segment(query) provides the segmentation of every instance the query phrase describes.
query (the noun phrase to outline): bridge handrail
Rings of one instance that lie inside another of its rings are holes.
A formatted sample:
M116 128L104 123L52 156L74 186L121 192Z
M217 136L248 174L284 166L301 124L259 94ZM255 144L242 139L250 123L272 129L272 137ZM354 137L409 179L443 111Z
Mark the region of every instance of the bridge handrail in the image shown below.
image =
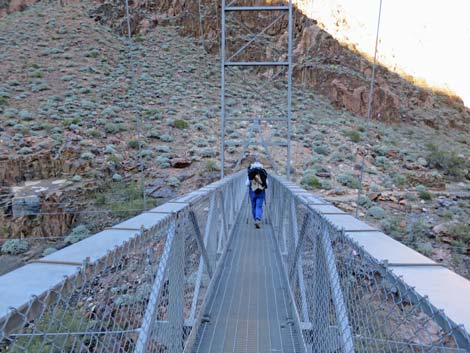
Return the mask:
M52 344L64 347L103 344L119 344L129 347L129 351L146 352L151 348L163 343L171 352L181 352L184 342L200 317L202 305L216 267L226 247L245 196L245 172L239 172L118 224L77 243L0 277L0 351L6 347L7 351L40 353ZM88 307L86 302L91 302L94 306ZM122 322L116 324L117 316Z
M279 176L271 175L271 184L268 196L269 213L281 252L284 258L286 273L291 286L293 301L297 307L299 326L304 328L305 341L319 340L327 336L325 332L315 331L314 326L319 326L319 321L311 317L312 313L321 316L312 306L321 307L320 302L327 306L331 305L329 315L336 315L336 324L340 333L335 344L341 344L344 352L353 352L358 346L358 335L368 331L370 340L381 340L388 345L392 339L413 342L412 334L405 338L397 324L380 325L371 321L378 320L371 314L357 314L358 310L376 310L371 303L362 303L350 297L361 294L373 297L372 288L361 288L361 280L368 283L378 292L387 297L381 305L391 305L387 309L390 316L397 320L427 319L429 324L415 326L417 345L436 345L443 349L470 349L470 282L439 264L387 236L379 230L349 215L327 202ZM397 307L407 312L411 307L416 313L404 318L395 312ZM320 285L311 278L317 272L329 279L322 279L323 289L318 289ZM439 333L425 335L421 332L438 329ZM379 330L394 331L388 338ZM307 289L308 285L317 287L317 292ZM321 352L318 341L313 351ZM324 298L315 302L314 298L321 294ZM357 288L347 281L357 281ZM360 320L371 320L361 324ZM394 300L402 303L391 304ZM315 247L323 251L316 252Z

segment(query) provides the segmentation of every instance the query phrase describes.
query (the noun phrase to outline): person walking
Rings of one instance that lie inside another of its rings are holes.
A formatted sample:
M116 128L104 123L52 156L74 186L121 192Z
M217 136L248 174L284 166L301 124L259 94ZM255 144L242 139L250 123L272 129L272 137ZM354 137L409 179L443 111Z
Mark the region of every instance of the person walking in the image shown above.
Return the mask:
M262 218L263 214L263 205L265 198L265 190L267 189L268 185L267 173L262 164L258 162L253 162L248 169L248 173L245 185L249 187L249 195L251 203L252 210L252 214L255 224L255 228L260 228Z

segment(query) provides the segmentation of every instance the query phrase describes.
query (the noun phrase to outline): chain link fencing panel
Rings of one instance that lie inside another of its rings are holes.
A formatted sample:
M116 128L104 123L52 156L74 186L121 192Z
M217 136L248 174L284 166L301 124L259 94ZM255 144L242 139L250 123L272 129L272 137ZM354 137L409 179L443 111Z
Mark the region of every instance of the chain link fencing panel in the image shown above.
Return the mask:
M0 352L17 353L115 353L134 352L139 353L182 352L201 317L201 309L220 256L226 244L245 196L244 173L239 173L196 192L187 200L174 200L176 204L181 203L185 205L180 211L170 214L150 229L142 232L120 247L109 252L107 256L78 268L77 272L43 294L34 297L20 308L12 309L6 317L0 318Z
M296 312L299 325L302 329L306 352L330 353L335 352L385 352L389 353L406 352L456 352L465 353L470 345L470 338L467 332L447 318L444 312L437 310L427 298L421 296L411 287L389 269L385 264L378 261L318 212L311 208L303 198L289 189L289 184L277 178L271 178L272 184L269 196L272 202L269 206L271 219L285 267Z

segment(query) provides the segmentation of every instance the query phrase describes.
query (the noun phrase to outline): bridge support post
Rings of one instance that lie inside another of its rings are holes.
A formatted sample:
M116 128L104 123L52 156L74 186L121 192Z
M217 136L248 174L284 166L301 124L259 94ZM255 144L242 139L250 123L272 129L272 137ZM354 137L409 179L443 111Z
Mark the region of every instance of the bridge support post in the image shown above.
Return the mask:
M207 252L209 259L209 263L214 270L216 266L217 254L217 222L216 224L217 218L217 209L216 211L217 206L216 195L212 194L210 198L208 218L205 230L204 240Z
M184 314L183 310L184 304L184 282L185 246L185 235L183 231L186 220L179 219L177 226L169 261L168 276L169 280L168 307L169 334L168 341L168 352L173 353L180 353L183 348L183 336Z
M349 320L347 307L345 302L335 261L335 257L331 243L331 239L326 225L322 225L318 234L320 241L320 250L324 259L324 263L328 277L329 287L331 294L336 319L337 331L337 335L330 331L326 334L331 338L338 337L344 353L354 353L354 344ZM328 327L331 331L332 327L328 323L323 327ZM330 339L330 342L335 342L335 339Z

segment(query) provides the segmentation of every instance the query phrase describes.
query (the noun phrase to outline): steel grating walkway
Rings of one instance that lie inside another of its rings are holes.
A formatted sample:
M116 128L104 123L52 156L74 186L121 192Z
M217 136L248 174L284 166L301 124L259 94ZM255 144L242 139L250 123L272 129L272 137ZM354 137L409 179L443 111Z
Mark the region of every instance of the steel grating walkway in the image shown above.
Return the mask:
M279 256L271 227L264 224L261 229L255 229L252 221L246 222L246 216L236 230L224 261L221 275L213 296L205 312L206 322L202 323L199 329L197 341L192 352L211 352L215 353L228 352L280 352L285 353L300 352L300 334L295 327L290 303Z

